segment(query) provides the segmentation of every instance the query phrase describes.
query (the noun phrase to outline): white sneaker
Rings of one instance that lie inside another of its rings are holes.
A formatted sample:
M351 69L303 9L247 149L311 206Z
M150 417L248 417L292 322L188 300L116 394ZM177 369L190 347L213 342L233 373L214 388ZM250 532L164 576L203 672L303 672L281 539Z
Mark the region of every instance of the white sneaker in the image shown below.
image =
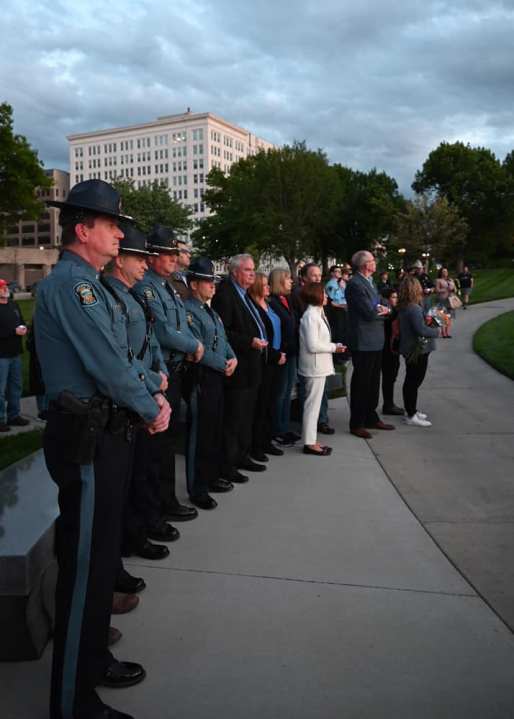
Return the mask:
M418 411L416 413L418 417L422 419L422 420L426 420L428 419L428 415L425 413Z
M417 413L411 417L406 416L405 420L405 424L409 426L428 427L432 426L431 422L425 419L422 419L419 415L419 413Z

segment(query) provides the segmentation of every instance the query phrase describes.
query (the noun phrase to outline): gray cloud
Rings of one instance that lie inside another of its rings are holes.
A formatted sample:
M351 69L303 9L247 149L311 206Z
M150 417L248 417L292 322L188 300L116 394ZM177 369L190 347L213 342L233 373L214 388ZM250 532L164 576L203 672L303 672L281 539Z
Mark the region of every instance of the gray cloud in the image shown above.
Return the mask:
M325 148L330 159L362 170L377 166L395 177L405 192L428 153L442 141L462 140L491 147L501 158L514 147L514 112L512 87L514 4L510 2L419 0L363 0L350 8L338 0L297 0L289 4L260 0L251 4L225 0L179 0L169 4L161 0L75 1L5 0L0 35L0 97L14 105L16 130L27 136L47 166L68 166L65 134L145 121L191 107L195 111L213 111L279 144L305 138L309 146Z

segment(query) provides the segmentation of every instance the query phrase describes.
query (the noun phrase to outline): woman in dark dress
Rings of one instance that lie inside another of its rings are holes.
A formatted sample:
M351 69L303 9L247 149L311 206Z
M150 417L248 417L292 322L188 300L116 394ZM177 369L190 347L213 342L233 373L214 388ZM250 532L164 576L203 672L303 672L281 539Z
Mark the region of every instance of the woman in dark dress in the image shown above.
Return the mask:
M282 348L286 355L286 363L278 367L278 383L273 414L273 435L282 444L289 445L299 440L300 435L290 430L291 395L298 378L297 372L299 341L299 319L294 304L291 300L291 294L293 282L290 272L284 269L275 269L270 273L269 282L271 292L269 302L272 309L281 318Z

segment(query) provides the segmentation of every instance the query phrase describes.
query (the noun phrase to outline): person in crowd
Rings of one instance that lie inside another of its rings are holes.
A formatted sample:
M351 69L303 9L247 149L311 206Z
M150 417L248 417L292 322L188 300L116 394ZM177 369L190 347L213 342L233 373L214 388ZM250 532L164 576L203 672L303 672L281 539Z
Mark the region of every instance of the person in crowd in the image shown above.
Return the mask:
M188 322L192 332L203 344L205 351L201 361L190 369L186 378L188 410L187 422L186 475L188 492L191 502L200 509L209 510L217 508L217 502L208 493L224 493L233 490L233 483L221 478L222 470L223 415L224 407L225 379L233 375L238 363L236 356L227 339L224 326L219 315L209 306L217 288L215 284L220 278L214 273L214 265L208 258L200 257L191 263L188 272L188 282L191 293L190 298L185 301Z
M346 288L346 297L348 305L348 342L352 357L353 369L350 394L350 432L356 436L365 439L370 439L372 435L367 429L394 430L394 426L383 422L379 417L376 410L379 401L382 354L384 343L384 319L391 311L381 303L372 279L376 268L375 257L368 251L357 251L352 258L354 273Z
M394 387L398 374L400 364L399 345L399 324L397 308L398 300L398 292L391 288L382 292L382 297L385 305L391 309L390 314L384 317L384 330L385 336L384 347L382 353L382 388L383 404L382 413L385 415L392 415L403 416L404 410L395 404L394 399Z
M273 430L273 410L278 390L280 378L279 370L286 364L286 354L283 350L282 337L281 318L269 304L270 290L267 276L261 272L256 272L253 284L248 290L248 294L258 312L266 331L267 347L265 351L265 357L261 384L256 404L253 427L251 456L255 460L262 462L268 462L267 454L279 456L284 452L272 444Z
M398 290L400 285L402 281L406 276L406 274L405 269L402 267L396 270L396 276L395 281L392 286L397 290Z
M50 402L44 441L45 458L48 470L59 489L59 517L56 524L56 548L59 571L57 584L50 711L50 719L98 719L131 719L128 715L106 706L95 691L99 684L116 687L129 686L143 680L146 672L138 663L116 661L107 649L109 623L119 559L124 490L130 471L133 412L152 434L167 429L170 416L170 405L159 391L152 395L114 331L108 293L98 279L99 270L117 255L123 233L119 227L121 201L117 190L101 180L89 180L74 185L65 201L47 201L48 205L60 207L63 253L55 268L39 285L35 313L36 343L45 386Z
M177 269L172 275L170 283L183 301L185 301L190 295L188 285L188 271L191 260L191 249L185 241L177 240L178 256L178 265Z
M175 456L175 433L180 420L180 411L182 380L188 365L188 357L193 364L201 360L204 350L203 345L190 331L183 302L180 296L170 284L170 280L177 267L179 252L174 231L157 223L148 236L148 249L156 255L148 258L149 269L142 280L135 285L134 290L141 300L147 302L155 318L155 334L161 348L168 372L168 385L166 396L173 410L172 418L166 432L161 437L153 438L152 471L159 471L160 477L162 506L161 517L173 521L191 521L199 515L196 508L180 504L176 495Z
M282 445L292 445L302 437L290 429L291 394L297 380L297 376L299 331L297 315L291 301L292 279L290 272L284 269L274 269L270 274L269 282L270 286L270 306L281 319L281 325L282 347L287 359L286 363L277 367L278 378L273 415L273 437Z
M345 296L345 281L341 282L342 278L342 272L340 266L334 266L330 268L330 279L325 285L325 289L328 299L328 303L325 309L325 312L331 328L332 338L335 342L344 343L346 328L346 318L347 306ZM337 361L338 357L343 355L339 354L334 360Z
M340 353L344 351L344 345L331 342L331 331L323 309L327 302L327 296L321 283L311 283L305 285L302 290L302 300L307 306L300 322L300 333L299 374L304 378L305 396L302 423L302 431L303 453L318 456L326 456L332 452L331 448L318 442L317 437L317 421L327 375L334 374L334 368L332 354L336 352Z
M265 355L268 342L264 325L247 292L255 280L255 268L252 256L248 254L240 254L231 258L229 265L229 278L220 285L212 301L212 306L219 314L224 324L228 340L238 359L238 364L232 376L226 379L223 430L223 478L231 482L243 483L248 481L248 476L241 473L240 469L257 472L266 470L265 464L255 463L250 457L253 423L257 398L262 380Z
M399 350L405 361L406 373L402 391L405 410L405 423L410 426L427 427L432 426L426 414L421 412L417 408L418 391L426 374L430 352L435 349L435 339L439 334L438 326L428 326L425 320L422 304L423 300L423 291L421 285L416 277L411 276L405 279L400 288L398 307L400 330ZM431 324L436 320L430 317Z
M0 279L0 432L8 432L12 426L19 427L28 425L30 421L20 415L22 388L22 337L26 335L27 331L20 308L16 302L10 298L10 291L7 283L4 279Z
M313 262L306 263L299 278L299 285L292 290L291 300L294 310L300 320L307 306L302 297L302 290L305 285L312 283L321 283L322 279L321 267ZM328 415L328 391L325 385L323 393L318 420L318 431L323 434L327 435L331 435L335 432L334 428L330 426ZM303 376L299 374L298 379L298 401L300 409L300 416L303 411L304 393L304 380Z
M119 254L106 268L100 280L112 298L113 325L117 333L121 331L120 344L128 343L127 351L133 364L137 365L150 392L166 392L168 385L167 368L154 332L154 319L149 305L134 292L134 286L143 279L147 268L147 260L151 255L146 246L146 236L131 224L123 223L121 227L124 236L120 241ZM135 431L134 456L131 476L126 495L122 539L122 552L124 556L136 555L149 560L159 560L169 555L169 550L164 544L154 544L151 540L169 542L177 540L180 536L178 530L162 519L161 510L159 473L152 471L153 438L143 427ZM120 566L120 575L124 570Z
M48 407L49 401L46 395L39 361L37 356L37 352L35 344L35 329L33 320L28 330L26 344L27 350L29 354L29 391L31 395L35 396L38 410L38 418L46 422L48 414Z
M433 281L429 274L425 270L425 266L420 260L416 260L410 269L409 274L417 278L421 285L423 292L423 307L425 311L429 310L432 304L432 300L435 290Z
M459 273L457 277L461 294L461 298L463 303L463 309L466 310L469 304L469 300L474 286L474 278L467 265L464 265L462 272Z
M377 284L377 291L379 292L380 296L385 297L384 293L390 289L391 285L389 279L389 273L386 271L384 271L379 274L379 280Z
M435 289L437 300L437 305L444 310L448 318L447 323L442 326L441 333L441 338L452 338L451 332L452 321L455 317L455 313L450 304L450 296L455 295L456 289L455 283L450 277L447 267L441 267L437 276Z

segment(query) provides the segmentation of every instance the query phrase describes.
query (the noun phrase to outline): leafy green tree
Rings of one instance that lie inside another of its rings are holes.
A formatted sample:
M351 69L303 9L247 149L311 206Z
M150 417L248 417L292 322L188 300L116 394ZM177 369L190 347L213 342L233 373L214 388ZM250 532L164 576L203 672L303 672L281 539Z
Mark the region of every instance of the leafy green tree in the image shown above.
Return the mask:
M232 166L230 174L226 176L218 169L212 169L208 176L208 188L203 198L214 213L201 224L194 236L195 245L214 259L223 259L238 252L249 251L255 254L267 253L275 257L285 257L293 274L297 261L306 256L320 257L322 253L322 238L329 235L333 229L340 199L340 190L337 175L331 170L324 152L309 150L302 141L289 146L260 153L241 160Z
M41 162L25 137L13 132L12 106L4 102L0 106L0 243L6 228L14 222L24 219L37 219L44 209L44 204L36 197L36 188L49 189L53 182L46 176Z
M151 184L137 189L132 180L123 179L113 182L113 186L120 192L122 203L123 212L133 217L142 231L147 233L157 223L173 228L179 235L184 234L193 227L189 209L182 206L169 196L169 189L156 181Z
M457 261L462 257L466 247L468 232L468 226L456 207L451 205L445 197L437 197L426 193L406 202L404 209L396 218L396 226L391 238L389 249L393 251L403 247L406 251L405 258L409 260L420 259L423 253L429 252L432 258L452 263Z
M456 142L452 144L444 143L430 153L421 170L417 172L412 188L418 193L432 191L441 197L446 197L449 203L457 208L469 226L469 239L467 247L468 258L483 259L500 255L512 249L512 237L514 230L514 177L506 168L512 166L512 159L503 165L489 149Z
M342 195L336 227L333 237L334 241L329 248L335 256L342 260L348 260L354 252L363 249L372 249L375 243L381 241L391 233L395 225L396 215L403 209L405 201L398 189L396 181L385 173L374 169L366 173L336 164L334 168L340 182Z

